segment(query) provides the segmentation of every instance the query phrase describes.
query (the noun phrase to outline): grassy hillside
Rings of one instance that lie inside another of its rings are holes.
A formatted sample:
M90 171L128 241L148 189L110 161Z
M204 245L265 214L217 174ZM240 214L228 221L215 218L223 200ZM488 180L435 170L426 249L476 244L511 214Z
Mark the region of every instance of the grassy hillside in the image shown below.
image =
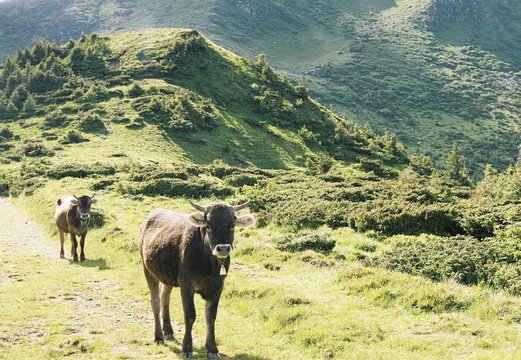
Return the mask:
M344 229L332 233L321 231L317 235L337 238L335 248L326 255L313 250L297 251L279 249L279 230L270 228L238 231L236 236L237 246L220 304L216 327L217 340L223 358L241 360L287 359L343 359L347 357L379 359L466 359L470 358L513 359L519 357L519 298L484 289L465 287L452 280L436 283L414 276L363 266L354 259L373 243L371 239ZM111 228L115 223L90 230L86 243L87 262L77 264L60 259L57 234L48 217L41 212L49 203L40 200L59 192L63 182L58 182L29 198L20 199L17 204L26 206L30 214L44 224L38 226L27 220L27 214L0 203L1 247L0 284L4 291L0 292L0 359L62 359L118 358L149 359L180 358L181 346L171 341L165 346L153 345L153 322L146 285L136 250L118 249L125 238L135 244L135 228L149 209L158 206L188 210L187 202L168 199L137 199L104 195L93 214L118 208L123 215L118 218L119 229ZM196 358L205 358L204 342L205 330L203 301L196 296L196 308L199 315L194 327L194 347ZM183 318L179 291L172 292L171 311L175 336L180 340L183 332Z
M515 49L521 45L518 34L521 30L516 19L521 9L521 5L516 2L499 2L473 1L470 5L466 2L455 2L444 0L431 1L428 11L429 16L428 20L429 28L443 44L457 46L463 46L471 44L493 54L502 61L519 66L520 60Z
M90 148L101 157L157 161L179 164L187 162L208 163L217 158L234 165L253 165L266 168L286 168L301 166L321 153L349 162L356 162L359 157L379 159L389 164L403 164L408 161L402 147L388 136L377 136L354 123L337 116L309 98L306 87L292 85L273 71L262 59L253 63L215 46L194 30L146 30L114 36L108 39L92 35L61 47L42 41L6 62L0 78L0 113L4 122L14 122L10 130L31 146L41 146L43 153L59 153L50 159L83 160L92 156L90 152L77 153L78 148ZM5 144L3 157L8 162L30 154L31 150Z
M190 212L189 198L204 204L222 199L235 204L250 198L250 210L256 217L258 227L237 232L237 245L218 317L217 334L222 353L233 359L267 359L298 358L343 359L347 357L442 359L455 353L457 358L517 358L519 331L521 193L521 160L504 172L487 166L483 182L471 183L460 150L456 145L441 168L435 168L428 157L408 155L392 132L380 136L350 120L339 117L310 98L306 86L292 84L271 69L262 57L254 63L216 46L194 30L150 29L105 37L92 34L60 46L43 41L7 60L0 72L0 196L8 196L41 226L39 237L28 235L13 246L12 236L0 237L4 259L0 266L0 284L8 290L0 294L0 325L0 357L20 359L37 356L48 358L161 358L179 354L180 347L174 343L164 347L153 346L148 295L139 262L136 235L139 224L156 206ZM86 251L87 261L79 265L58 259L58 239L52 220L55 200L65 194L96 194L102 199L93 209ZM0 202L0 218L12 234L26 234L26 218ZM179 297L174 293L172 306L177 338L181 338L182 318ZM200 316L195 327L197 356L204 356L200 341L204 336L204 321ZM32 257L35 247L42 250L46 257ZM70 282L57 281L58 275L66 273ZM198 314L202 314L202 302L198 302ZM125 318L116 322L114 313Z
M503 56L470 41L463 44L448 43L430 30L432 23L440 17L446 17L450 10L443 10L441 4L434 5L426 2L399 2L397 7L364 18L345 16L342 22L346 38L354 40L349 47L350 60L325 66L318 72L326 81L320 80L318 85L326 88L334 84L328 96L318 98L325 103L333 102L338 108L354 114L359 118L368 118L375 129L392 129L409 149L417 149L424 153L429 154L437 161L443 158L448 143L458 142L469 160L470 170L480 174L486 162L504 168L515 158L520 138L517 121L519 89L517 85L519 69L516 63L507 63L501 60ZM466 8L479 10L480 3L465 4ZM469 34L464 29L455 29L452 33ZM471 24L473 19L460 23L461 27ZM439 25L440 32L452 28ZM494 34L493 29L488 28L487 33ZM509 8L513 13L517 9Z

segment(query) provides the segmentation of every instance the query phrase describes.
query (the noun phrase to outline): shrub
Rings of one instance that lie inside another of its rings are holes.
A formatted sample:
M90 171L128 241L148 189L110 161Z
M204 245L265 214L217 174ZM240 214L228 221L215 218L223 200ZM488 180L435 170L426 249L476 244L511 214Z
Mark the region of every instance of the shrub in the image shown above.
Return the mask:
M226 179L227 184L228 184L234 187L241 187L245 185L252 186L258 183L258 181L264 177L262 176L250 174L235 174L228 176Z
M20 146L20 150L21 154L31 157L54 156L54 151L46 146L43 140L32 138L31 139L27 139L23 141L23 142Z
M145 94L145 90L137 83L133 83L128 92L128 95L131 97L137 97L141 96Z
M60 110L58 109L52 111L45 115L43 122L43 126L47 128L51 128L63 126L64 125L71 121L71 118L69 117Z
M89 165L81 163L69 163L67 164L63 164L50 169L47 172L47 176L52 179L60 179L68 176L73 177L82 178L93 175L113 175L116 171L115 165L96 163Z
M11 130L7 127L5 127L0 130L0 137L2 137L7 140L10 140L14 135Z
M102 102L108 100L111 96L106 87L100 84L94 83L92 83L88 91L83 95L83 100L88 102L95 103Z
M326 154L324 153L319 153L313 158L308 157L306 161L306 169L308 173L313 175L320 174L324 174L328 172L332 168L334 164L334 159Z
M73 129L68 131L61 137L58 140L59 143L64 144L79 143L89 141L89 139L85 138L81 132L75 129Z
M98 209L95 210L90 213L90 215L89 228L93 229L96 228L100 228L104 226L106 222L105 220L105 216L102 210Z
M94 133L106 133L107 131L105 124L99 115L93 112L90 112L83 116L77 123L79 129L85 132Z
M162 178L160 179L153 179L143 184L135 185L131 185L126 191L133 194L156 195L162 195L166 196L195 198L204 197L224 197L232 195L235 192L233 188L200 178L191 178L187 180Z
M280 236L276 243L276 248L283 251L296 252L298 251L311 250L318 252L327 254L332 251L336 244L336 240L329 234L322 234L305 232L296 234L292 233L286 233Z

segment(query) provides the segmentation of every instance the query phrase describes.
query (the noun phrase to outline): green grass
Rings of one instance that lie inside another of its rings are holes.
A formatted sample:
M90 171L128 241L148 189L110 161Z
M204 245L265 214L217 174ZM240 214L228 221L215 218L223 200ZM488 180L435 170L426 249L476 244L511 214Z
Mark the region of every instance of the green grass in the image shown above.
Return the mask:
M519 357L519 298L474 287L469 288L450 281L435 283L417 277L361 266L353 257L360 252L360 243L372 241L345 228L333 232L338 244L328 256L310 250L292 253L277 250L274 246L283 229L270 227L238 231L237 247L220 305L216 328L221 353L230 359L268 359L301 358L337 359L354 358L390 359L402 358L415 359L477 358L512 359ZM66 260L58 259L59 241L50 219L51 198L61 191L60 182L35 192L35 197L18 199L17 207L26 209L40 224L30 225L36 239L27 234L25 214L2 206L2 227L16 236L2 238L2 292L0 305L2 355L4 359L45 358L161 358L180 355L180 346L174 343L163 346L153 346L152 335L153 322L148 302L148 293L135 247L137 227L148 211L158 206L189 210L185 201L160 198L142 200L105 195L94 211L104 212L108 220L104 228L90 230L86 244L87 262L80 264L71 263L66 250ZM183 318L178 292L173 291L171 308L176 338L181 339ZM204 357L204 320L200 315L194 327L195 357ZM196 299L197 314L204 313L202 300ZM112 216L116 208L119 216Z

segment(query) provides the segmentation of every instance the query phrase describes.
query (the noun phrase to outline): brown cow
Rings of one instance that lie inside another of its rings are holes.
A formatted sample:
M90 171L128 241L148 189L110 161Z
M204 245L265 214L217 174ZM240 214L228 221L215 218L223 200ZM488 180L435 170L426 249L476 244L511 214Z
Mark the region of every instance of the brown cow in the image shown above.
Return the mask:
M90 212L91 204L95 204L100 200L97 198L93 198L94 194L91 196L84 195L79 197L67 195L57 200L55 207L55 214L54 219L59 231L61 246L60 257L64 259L64 233L69 233L72 242L71 255L73 257L73 261L78 262L77 248L78 244L75 236L80 236L80 243L81 249L80 260L85 262L84 245L90 219Z
M231 206L226 203L214 203L205 207L190 202L193 206L205 214L196 213L188 214L162 209L154 209L139 228L139 247L146 279L150 290L151 302L155 323L154 341L159 344L164 343L164 338L174 340L169 311L170 295L173 287L180 287L185 323L185 332L182 347L182 357L193 357L193 349L191 332L196 316L194 304L194 293L199 293L206 302L206 309L205 313L207 329L206 348L210 359L220 359L215 339L214 328L218 305L226 275L230 265L230 255L233 251L234 227L248 227L256 222L252 215L235 216L237 211L247 206L249 202L236 206ZM163 324L162 329L159 317L161 308Z

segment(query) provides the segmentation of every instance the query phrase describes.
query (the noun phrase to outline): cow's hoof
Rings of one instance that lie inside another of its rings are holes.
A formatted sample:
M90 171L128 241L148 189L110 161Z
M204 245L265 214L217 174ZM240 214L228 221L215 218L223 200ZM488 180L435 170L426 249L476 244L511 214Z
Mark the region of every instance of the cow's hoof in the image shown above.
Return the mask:
M174 336L173 334L167 334L169 335L165 335L165 340L170 341L177 341Z
M181 354L182 358L192 358L194 357L193 352L182 352Z
M64 254L60 254L60 258L64 259L65 258Z
M74 258L73 261L74 262L78 262L78 258Z
M85 257L83 257L79 260L82 262L85 262L86 258L85 260Z
M164 345L165 343L164 339L162 338L158 339L155 339L154 341L156 345Z
M221 356L217 353L208 353L207 355L208 359L221 359Z

